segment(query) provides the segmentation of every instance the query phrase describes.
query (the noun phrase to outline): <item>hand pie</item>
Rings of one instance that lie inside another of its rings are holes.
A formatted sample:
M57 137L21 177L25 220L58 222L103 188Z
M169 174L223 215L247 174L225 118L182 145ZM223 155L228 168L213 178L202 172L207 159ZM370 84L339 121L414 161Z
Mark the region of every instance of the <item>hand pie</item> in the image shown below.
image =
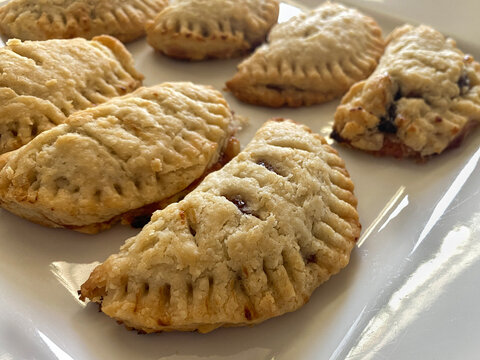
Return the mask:
M226 84L228 89L243 102L274 107L287 106L295 107L325 102L344 94L352 84L367 77L375 68L384 48L381 30L374 20L353 9L334 3L327 2L313 11L300 15L273 27L268 37L268 43L258 48L253 55L239 65L237 74Z
M65 40L31 41L22 42L16 38L7 42L7 46L0 49L0 154L16 149L25 144L40 133L61 123L73 112L105 102L110 98L128 93L140 86L143 76L134 69L132 56L119 41L109 36L100 36L91 41L80 39Z
M430 155L439 154L450 147L458 145L466 133L480 121L480 64L456 48L455 42L429 27L424 25L417 27L406 25L393 31L389 38L389 43L376 71L366 80L354 85L345 96L336 112L332 137L344 144L379 155L390 155L400 158L411 157L423 160Z
M169 0L81 0L77 1L67 0L13 0L0 8L0 32L8 36L26 40L40 40L81 37L90 39L98 35L106 34L114 36L124 42L132 41L144 35L146 21L154 18L167 4Z
M151 46L165 54L174 58L193 60L202 60L208 58L229 58L242 55L262 43L273 24L277 22L279 7L278 0L179 0L171 4L152 21L147 24L147 40Z
M69 117L66 123L45 132L18 150L5 154L0 159L0 206L28 220L47 226L68 228L87 233L94 233L107 228L122 217L131 218L131 214L143 214L143 210L152 212L152 207L186 188L222 160L233 131L232 115L226 102L219 92L208 87L185 83L168 83L148 88L141 88L129 95L118 97L98 106L78 112Z
M353 186L343 161L321 136L312 133L307 127L288 120L277 119L266 123L257 133L246 149L220 170L212 173L192 192L181 201L154 213L151 221L138 235L127 240L118 254L113 255L95 269L81 288L81 299L89 298L99 304L103 312L130 327L149 333L174 330L207 332L221 326L253 325L275 316L298 309L307 301L315 288L348 264L351 251L360 232Z

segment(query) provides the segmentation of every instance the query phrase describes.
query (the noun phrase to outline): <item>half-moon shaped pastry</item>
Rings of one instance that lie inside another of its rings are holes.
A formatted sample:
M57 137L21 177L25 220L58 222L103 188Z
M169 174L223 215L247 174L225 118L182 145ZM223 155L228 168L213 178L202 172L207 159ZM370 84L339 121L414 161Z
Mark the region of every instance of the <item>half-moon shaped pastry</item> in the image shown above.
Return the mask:
M362 14L358 11L336 3L327 2L316 9L293 18L286 22L274 26L268 37L268 42L257 49L252 56L243 61L238 67L238 72L226 85L229 90L243 102L274 107L287 106L295 107L325 102L345 94L352 84L367 77L375 68L384 48L381 30L373 19Z
M132 56L117 39L107 36L100 36L91 41L83 39L36 41L22 41L14 39L7 42L7 46L0 49L0 154L16 149L27 143L40 133L64 122L68 116L76 111L102 103L113 97L129 93L141 85L143 77L134 67Z
M154 213L151 221L138 235L127 240L118 254L113 255L95 269L81 288L81 299L88 298L100 304L102 311L125 325L148 333L174 330L207 332L221 326L253 325L275 316L298 309L308 300L315 288L348 264L351 251L360 232L354 187L342 160L323 138L311 132L307 127L288 120L277 119L266 123L257 133L246 149L220 170L210 174L198 187L181 201Z
M0 157L0 206L28 220L47 226L68 228L87 233L94 233L109 227L121 218L132 219L132 215L142 215L169 198L185 189L222 161L234 129L232 115L226 102L219 92L209 87L185 83L167 83L148 88L141 88L129 95L118 97L98 106L78 112L68 118L67 122L43 133L23 147Z
M148 43L157 50L173 58L193 60L202 60L208 58L229 58L239 56L248 52L264 41L269 30L277 21L279 9L278 0L179 0L171 4L157 16L154 20L149 22L146 27Z
M124 42L131 41L145 35L145 23L155 17L167 4L169 0L41 0L13 0L0 8L0 32L11 38L18 38L22 40L35 40L62 39L80 37L89 39L102 34L112 35Z
M480 64L474 61L473 57L465 54L457 48L454 41L428 26L423 25L416 27L406 25L393 31L389 36L389 43L376 71L366 80L354 85L343 99L341 104L336 111L332 137L342 143L378 155L390 155L400 158L410 157L423 160L432 155L441 153L448 148L459 145L462 139L472 128L480 122Z

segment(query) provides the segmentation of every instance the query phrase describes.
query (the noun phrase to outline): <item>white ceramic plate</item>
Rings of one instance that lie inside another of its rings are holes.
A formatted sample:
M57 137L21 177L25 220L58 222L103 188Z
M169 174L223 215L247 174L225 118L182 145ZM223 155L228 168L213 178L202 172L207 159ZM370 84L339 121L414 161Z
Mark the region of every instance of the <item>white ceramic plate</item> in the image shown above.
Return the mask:
M363 234L347 268L316 290L309 303L298 311L266 322L256 327L221 329L205 335L194 333L173 333L141 335L129 331L98 311L96 306L85 306L77 300L76 291L88 275L93 262L103 260L137 231L120 226L99 235L91 236L40 227L0 210L0 360L25 359L95 360L100 359L158 359L169 360L202 359L214 360L257 359L478 359L480 318L478 275L480 271L480 204L479 179L480 139L478 134L469 137L462 146L422 165L388 158L381 159L334 145L344 158L355 183L363 229ZM480 59L480 48L477 44L478 26L473 14L480 14L480 5L476 0L455 2L448 1L386 0L354 1L345 1L376 17L386 33L406 19L414 23L426 22L455 37L463 49ZM185 80L211 84L220 89L233 74L238 60L195 63L173 61L155 53L142 40L128 46L135 56L137 66L146 76L146 85L173 80ZM247 143L261 123L273 116L289 117L308 125L321 134L328 135L337 101L309 108L276 110L245 105L225 94L235 112L250 117L250 125L239 134L243 144ZM281 18L285 19L299 10L294 6L283 4ZM302 1L303 6L313 7L321 1Z

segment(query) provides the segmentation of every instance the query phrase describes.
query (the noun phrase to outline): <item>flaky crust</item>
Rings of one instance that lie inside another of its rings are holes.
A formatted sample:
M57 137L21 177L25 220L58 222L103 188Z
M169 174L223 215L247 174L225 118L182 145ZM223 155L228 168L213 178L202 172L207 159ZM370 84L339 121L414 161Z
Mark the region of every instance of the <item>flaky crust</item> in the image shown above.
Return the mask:
M78 112L68 118L66 123L44 132L28 144L17 150L3 155L0 159L0 206L27 219L46 226L67 228L90 233L98 232L108 227L123 214L167 198L186 188L218 161L233 131L232 115L226 102L219 92L209 87L185 83L167 83L148 88L141 88L131 94L113 99L96 107Z
M268 43L261 46L248 58L239 65L237 74L226 84L228 89L243 102L274 107L287 106L295 107L325 102L343 95L352 84L367 77L375 68L384 48L381 30L373 19L342 5L328 2L312 11L300 15L273 27L268 37Z
M449 147L457 146L460 141L480 120L480 64L457 48L453 40L445 37L437 31L425 25L416 27L406 25L393 31L389 36L389 43L376 71L366 80L355 84L345 96L336 112L332 137L353 147L380 155L392 155L399 158L411 157L423 160L432 155L441 153Z
M155 17L167 4L169 0L31 0L13 0L0 8L0 32L11 38L18 38L24 40L35 40L62 39L80 37L90 39L96 36L104 34L112 35L124 42L135 40L145 34L145 23Z
M149 332L178 330L207 332L221 326L251 325L299 308L307 301L315 288L346 265L355 242L360 232L353 186L341 158L319 135L312 133L307 127L288 120L277 119L266 123L257 133L246 149L219 171L212 173L192 192L181 201L155 213L151 221L140 234L128 240L118 254L113 255L95 269L81 288L81 299L89 298L99 303L103 312L130 327Z
M135 70L131 55L119 41L110 36L99 36L90 41L82 39L37 41L22 41L15 39L8 41L6 47L0 48L0 68L2 72L0 79L0 154L19 148L44 131L64 122L67 117L76 111L102 103L113 97L129 93L141 85L143 76Z
M229 58L239 56L248 52L264 41L269 30L277 22L279 7L278 0L180 0L171 4L152 21L147 24L147 39L149 44L157 50L169 56L180 59L195 60L202 60L208 58Z

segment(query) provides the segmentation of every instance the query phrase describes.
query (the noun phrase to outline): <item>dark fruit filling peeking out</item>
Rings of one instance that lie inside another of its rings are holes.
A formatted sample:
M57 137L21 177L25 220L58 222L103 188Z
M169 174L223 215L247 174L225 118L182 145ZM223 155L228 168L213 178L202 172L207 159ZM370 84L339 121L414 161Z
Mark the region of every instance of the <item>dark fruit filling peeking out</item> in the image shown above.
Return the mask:
M234 204L243 214L252 215L252 213L250 209L248 207L245 201L239 196L236 196L232 197L226 197L227 199L228 200Z
M141 215L136 217L135 217L131 223L131 226L134 228L142 228L150 221L151 217L151 215Z
M266 168L268 170L277 173L276 169L273 166L273 165L268 162L264 160L261 160L257 161L257 164L262 166Z
M397 127L395 123L396 113L396 106L393 102L393 104L391 104L387 111L387 112L386 116L382 116L378 125L378 129L379 131L384 133L395 134L397 131Z

